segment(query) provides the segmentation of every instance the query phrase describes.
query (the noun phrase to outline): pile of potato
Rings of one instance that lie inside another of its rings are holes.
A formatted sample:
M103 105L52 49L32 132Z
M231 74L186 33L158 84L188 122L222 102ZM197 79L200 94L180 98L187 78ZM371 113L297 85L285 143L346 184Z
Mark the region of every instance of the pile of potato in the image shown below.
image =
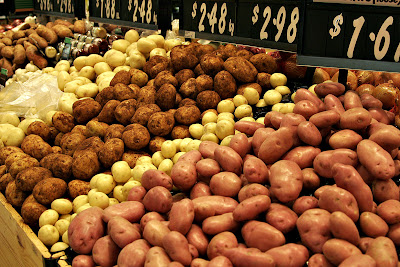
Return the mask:
M345 92L345 86L329 81L335 77L324 73L331 70L317 69L314 79L320 83L307 89L297 90L290 105L278 102L292 92L286 85L287 77L297 76L281 66L274 57L264 54L256 54L227 45L216 49L209 45L170 43L171 49L165 49L166 42L156 35L138 39L133 31L122 40L114 41L112 49L103 57L96 55L77 58L72 68L64 62L46 72L57 71L59 86L65 93L60 102L60 111L51 111L45 120L24 120L21 136L27 135L20 145L0 149L0 185L10 203L19 208L26 223L39 228L38 237L54 251L69 245L79 254L74 260L73 266L111 266L135 266L167 264L201 266L215 265L222 266L303 266L307 260L310 266L325 266L336 265L353 266L354 261L376 262L385 266L397 266L398 261L394 246L399 244L399 189L393 179L400 171L398 152L400 131L390 125L395 121L394 113L384 110L394 107L397 91L394 80L378 86L357 84L356 91ZM273 111L256 121L252 118L254 109L271 105ZM292 243L295 235L301 243ZM348 72L360 77L367 74ZM368 227L373 222L380 227ZM379 93L383 87L387 93Z

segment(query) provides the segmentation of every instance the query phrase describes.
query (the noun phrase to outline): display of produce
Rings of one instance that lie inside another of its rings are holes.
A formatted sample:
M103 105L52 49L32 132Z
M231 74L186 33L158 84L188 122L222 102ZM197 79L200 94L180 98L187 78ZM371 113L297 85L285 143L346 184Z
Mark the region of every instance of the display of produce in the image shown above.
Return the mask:
M25 24L17 31L4 33L0 46L2 68L8 69L7 89L11 84L28 82L32 73L49 76L61 92L55 101L59 107L22 118L13 112L0 113L0 190L51 253L66 251L71 266L306 266L397 266L400 241L400 137L399 102L400 74L349 70L346 84L338 83L339 69L316 67L310 87L303 82L308 68L296 64L296 54L224 44L219 45L185 41L179 36L171 35L166 37L151 31L125 30L124 35L95 38L86 32L85 22L56 20L45 25ZM49 50L50 45L60 53L69 47L68 57L51 66L39 51ZM17 50L31 62L17 58ZM77 47L84 38L86 43L82 48Z

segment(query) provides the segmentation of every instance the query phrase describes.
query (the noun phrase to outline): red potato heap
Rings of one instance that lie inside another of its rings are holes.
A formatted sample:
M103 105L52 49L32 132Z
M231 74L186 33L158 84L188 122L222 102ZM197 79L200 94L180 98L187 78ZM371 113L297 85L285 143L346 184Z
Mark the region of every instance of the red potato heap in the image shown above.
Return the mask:
M228 148L208 141L202 142L198 151L191 151L182 156L174 166L170 177L161 171L149 170L143 174L142 185L131 190L127 201L102 210L98 208L90 208L82 212L72 221L68 231L70 246L81 255L74 258L73 266L115 266L233 266L304 266L307 261L309 266L398 266L396 247L400 245L400 213L399 188L392 179L400 174L399 158L400 131L391 125L394 121L394 114L382 109L382 102L370 95L365 94L360 97L352 91L344 92L344 86L336 83L318 84L314 90L323 100L304 89L297 90L294 100L296 104L294 113L284 115L273 111L267 114L264 125L254 122L237 122L234 127L241 132L233 137ZM183 192L172 196L170 191L173 185ZM298 232L301 242L293 243L289 241Z

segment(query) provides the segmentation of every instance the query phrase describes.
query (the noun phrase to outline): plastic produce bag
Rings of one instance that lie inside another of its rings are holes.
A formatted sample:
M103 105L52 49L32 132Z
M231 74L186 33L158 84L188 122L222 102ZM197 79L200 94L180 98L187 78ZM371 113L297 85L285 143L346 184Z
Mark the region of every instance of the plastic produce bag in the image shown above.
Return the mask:
M63 92L58 89L57 77L49 74L35 73L31 73L28 80L24 82L13 82L2 89L0 93L0 113L11 112L15 112L19 117L44 119L47 112L53 110L57 110L59 98L62 96Z

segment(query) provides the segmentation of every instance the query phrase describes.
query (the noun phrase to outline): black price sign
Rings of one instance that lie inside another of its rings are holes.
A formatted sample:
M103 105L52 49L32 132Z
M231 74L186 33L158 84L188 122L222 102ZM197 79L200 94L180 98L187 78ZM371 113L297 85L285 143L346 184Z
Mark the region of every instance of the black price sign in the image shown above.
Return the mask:
M54 0L34 0L34 10L45 13L43 12L52 12L54 8Z
M302 39L298 54L298 62L301 64L332 67L400 72L400 9L395 1L387 2L387 6L381 6L386 3L382 1L370 0L355 2L351 0L333 0L332 2L342 4L312 3L308 3L306 6Z
M116 20L120 19L120 0L92 0L91 2L90 0L89 8L91 17L95 17L95 18Z
M74 9L75 3L74 5L74 0L54 0L54 12L58 12L63 14L67 14L74 15Z
M251 38L257 40L269 41L275 43L277 43L270 48L281 48L282 44L296 44L298 35L300 15L299 2L297 1L250 1L239 1L238 6L238 36Z
M122 3L121 20L137 23L155 25L157 25L157 19L158 1L148 0L124 0Z

